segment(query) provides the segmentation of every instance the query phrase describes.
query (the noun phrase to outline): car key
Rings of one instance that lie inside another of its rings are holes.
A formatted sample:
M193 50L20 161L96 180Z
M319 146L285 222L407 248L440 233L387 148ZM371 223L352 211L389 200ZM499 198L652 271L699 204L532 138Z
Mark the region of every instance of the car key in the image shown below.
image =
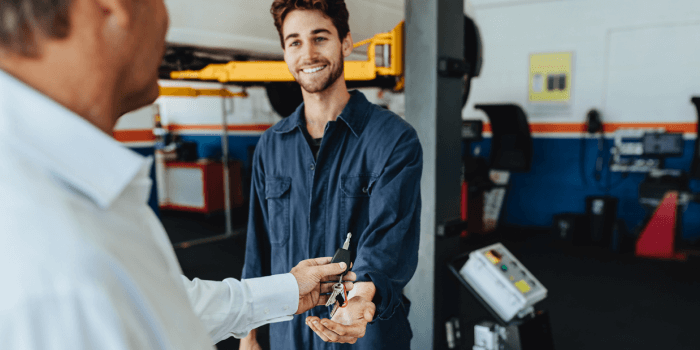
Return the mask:
M334 289L338 288L338 293L336 294L336 298L334 304L335 304L332 309L330 313L330 317L332 318L340 306L340 308L342 308L346 306L347 294L345 287L342 283L337 283L339 284L334 285ZM341 278L342 280L342 275Z
M325 305L330 306L334 304L339 301L339 299L344 302L344 296L345 292L344 285L341 283L336 283L333 287L333 291Z
M344 285L342 283L342 279L345 274L349 271L350 267L350 258L349 245L352 234L348 233L346 240L341 248L338 249L332 258L331 263L336 263L345 262L346 266L346 270L340 274L339 282L334 285L333 289L334 289L327 302L325 306L330 306L340 299L339 305L345 305L346 297ZM334 310L338 307L336 306L333 310Z
M350 240L353 235L349 232L345 241L342 247L337 250L332 259L330 263L335 263L346 262L346 269L341 275L341 283L342 281L342 276L346 275L350 268L351 255L349 251Z
M336 301L339 295L344 291L344 287L342 283L342 276L341 274L340 280L341 281L333 285L333 291L330 295L328 300L325 306L329 306L333 305Z

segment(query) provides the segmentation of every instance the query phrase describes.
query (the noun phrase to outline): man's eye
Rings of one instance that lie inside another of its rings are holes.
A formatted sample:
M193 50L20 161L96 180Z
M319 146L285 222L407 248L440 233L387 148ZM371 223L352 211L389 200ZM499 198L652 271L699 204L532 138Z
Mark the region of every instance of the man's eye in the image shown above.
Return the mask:
M325 41L327 39L324 37L317 37L316 39L316 43L317 42Z
M295 41L293 42L288 46L298 46L299 42L297 41Z

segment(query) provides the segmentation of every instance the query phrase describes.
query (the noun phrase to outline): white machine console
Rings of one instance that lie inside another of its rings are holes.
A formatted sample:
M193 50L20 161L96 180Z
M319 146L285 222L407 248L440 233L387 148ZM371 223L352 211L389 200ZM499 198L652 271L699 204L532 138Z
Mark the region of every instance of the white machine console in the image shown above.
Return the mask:
M547 290L500 242L471 252L468 260L460 270L460 274L488 305L507 323L516 316L522 317L534 311L534 304L546 298Z

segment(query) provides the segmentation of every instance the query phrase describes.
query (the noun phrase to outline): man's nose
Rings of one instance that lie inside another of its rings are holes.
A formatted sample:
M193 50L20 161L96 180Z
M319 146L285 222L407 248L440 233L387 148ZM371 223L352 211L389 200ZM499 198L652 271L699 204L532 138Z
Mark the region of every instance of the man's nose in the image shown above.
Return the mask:
M303 58L305 62L313 62L317 59L318 53L314 45L313 44L309 44L304 46L303 51Z

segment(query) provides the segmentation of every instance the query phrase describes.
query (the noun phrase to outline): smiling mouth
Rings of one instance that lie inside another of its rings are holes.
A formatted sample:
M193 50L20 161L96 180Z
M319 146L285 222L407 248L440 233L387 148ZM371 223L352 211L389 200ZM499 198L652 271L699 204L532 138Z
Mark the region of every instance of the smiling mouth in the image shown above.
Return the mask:
M311 74L315 73L324 69L328 66L325 65L323 66L316 67L314 68L304 69L302 70L304 73Z

